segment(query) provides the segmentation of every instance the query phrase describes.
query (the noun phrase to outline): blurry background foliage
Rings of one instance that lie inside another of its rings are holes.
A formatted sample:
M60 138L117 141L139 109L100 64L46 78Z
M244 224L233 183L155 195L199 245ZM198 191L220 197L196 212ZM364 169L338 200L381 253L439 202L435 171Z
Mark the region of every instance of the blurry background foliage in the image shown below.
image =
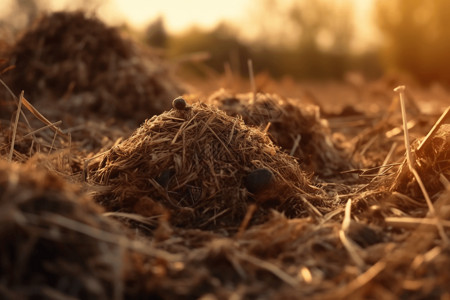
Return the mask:
M388 66L411 74L422 82L429 83L436 81L450 83L450 61L448 58L450 51L450 19L449 15L450 9L450 1L444 0L423 1L417 0L397 0L393 1L378 1L375 8L376 18L376 23L382 34L383 39L382 44L382 51L386 66Z
M450 61L446 58L450 50L450 40L449 21L450 1L446 0L423 1L417 0L374 0L372 23L377 29L379 36L377 43L362 50L355 51L355 28L361 25L356 23L351 2L342 1L310 0L287 1L279 0L255 0L248 13L248 22L244 24L234 24L224 21L212 29L206 29L193 27L175 35L166 29L163 16L149 21L149 25L140 33L141 39L144 43L160 50L161 55L174 60L182 60L195 52L208 52L209 59L201 63L197 61L184 64L189 72L201 76L223 73L227 64L234 74L247 76L247 59L252 59L255 72L265 71L276 79L288 76L297 79L342 79L350 72L359 72L369 79L379 77L388 72L406 73L423 83L439 82L450 83ZM9 26L12 32L17 32L48 8L46 0L16 0L15 9L0 19L1 27ZM109 0L83 0L70 4L71 9L86 8L90 13ZM245 33L249 31L254 33L251 38Z

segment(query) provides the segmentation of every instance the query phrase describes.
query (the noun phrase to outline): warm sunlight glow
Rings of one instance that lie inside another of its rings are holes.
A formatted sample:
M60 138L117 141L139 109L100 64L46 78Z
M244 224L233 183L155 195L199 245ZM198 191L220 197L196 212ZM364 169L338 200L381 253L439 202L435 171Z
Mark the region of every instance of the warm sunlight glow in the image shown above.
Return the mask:
M175 0L167 0L163 1L155 0L148 1L142 0L113 0L112 4L117 6L117 12L121 14L133 25L137 27L145 26L151 20L159 16L163 16L170 31L180 31L184 29L188 26L195 25L211 27L218 23L220 20L225 19L232 21L236 21L244 19L244 15L250 1L248 0L234 0L220 1L198 0L185 1Z

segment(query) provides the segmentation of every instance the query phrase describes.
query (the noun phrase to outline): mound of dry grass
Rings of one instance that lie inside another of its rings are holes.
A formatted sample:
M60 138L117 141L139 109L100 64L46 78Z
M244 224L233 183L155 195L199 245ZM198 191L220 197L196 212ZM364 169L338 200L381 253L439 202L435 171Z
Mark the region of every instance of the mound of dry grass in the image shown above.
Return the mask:
M109 27L96 18L87 16L81 12L57 12L43 17L27 30L7 52L6 57L10 65L14 65L15 69L8 72L7 82L16 94L25 89L26 96L40 107L48 117L55 115L61 119L62 112L66 113L64 120L70 123L79 116L94 116L98 118L112 117L130 120L138 124L150 116L160 113L171 106L168 100L178 96L182 89L168 73L168 67L156 57L144 52L137 44L123 38L117 29Z
M308 200L326 208L327 204L317 200L313 195L321 191L312 186L306 174L301 168L294 158L284 153L272 143L265 133L253 127L246 126L241 119L228 116L224 112L205 104L196 103L190 107L171 110L148 120L129 138L111 149L102 159L98 165L92 168L90 177L93 182L105 186L96 196L97 201L109 210L133 212L146 216L154 216L169 211L172 216L172 223L182 226L205 228L209 227L222 228L235 227L240 224L250 203L257 203L260 209L273 208L283 211L290 216L305 216L313 206Z
M87 299L111 299L121 287L115 285L121 275L121 262L123 253L119 245L100 238L101 233L115 235L120 231L118 225L100 215L101 208L58 176L39 171L29 165L21 165L6 162L0 158L0 238L2 242L0 248L1 263L0 282L0 297L4 299L71 297Z
M446 182L450 176L450 124L443 124L435 133L426 140L424 138L416 140L413 146L413 155L415 158L415 167L426 187L428 192L432 198L436 199L445 187ZM391 188L392 190L406 194L414 199L423 199L423 194L415 178L408 169L406 163L399 170L393 183Z
M331 138L331 133L327 121L321 118L318 106L310 104L303 104L298 100L283 98L275 94L256 93L238 94L230 93L222 89L210 96L207 102L213 104L230 115L235 116L241 116L247 125L260 127L262 129L268 126L268 132L274 143L284 149L284 151L298 158L303 167L323 177L335 176L340 171L351 169L351 164L344 152L335 145Z

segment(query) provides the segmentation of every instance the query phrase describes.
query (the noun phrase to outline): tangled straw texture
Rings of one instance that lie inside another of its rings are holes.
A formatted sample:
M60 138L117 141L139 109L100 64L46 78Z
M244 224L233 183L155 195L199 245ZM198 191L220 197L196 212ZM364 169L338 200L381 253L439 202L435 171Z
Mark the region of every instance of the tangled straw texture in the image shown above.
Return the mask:
M96 200L111 211L127 211L149 216L168 211L172 214L172 222L176 225L192 227L217 227L238 226L246 212L248 203L258 202L261 208L275 208L289 215L305 215L304 205L298 195L317 192L294 158L286 154L273 144L266 134L253 127L246 126L240 118L231 117L214 107L198 103L185 110L171 110L148 120L129 138L113 148L106 154L99 165L91 171L91 180L107 187L96 194ZM263 193L250 194L244 186L244 179L253 169L266 168L274 174L275 180Z
M282 148L288 153L298 158L303 166L309 170L321 176L333 176L337 172L351 168L351 162L345 158L345 154L338 150L331 138L331 132L327 121L320 117L319 106L303 103L299 100L281 97L275 94L258 93L234 94L221 89L210 96L208 102L218 107L233 116L241 116L246 124L264 128L270 123L268 132L274 143Z
M121 256L119 246L94 238L76 230L86 228L95 232L117 233L119 228L116 224L101 216L101 209L85 196L57 176L30 167L4 161L0 158L0 238L2 242L0 246L0 299L46 299L58 294L60 298L111 299L119 286L114 287L114 283L120 274Z
M27 97L36 102L42 102L42 107L53 107L57 102L59 110L88 117L89 113L98 116L106 116L133 120L140 123L149 115L157 114L169 108L170 104L167 100L175 97L183 90L169 75L168 67L154 55L147 53L135 43L123 38L116 28L109 27L96 18L90 17L81 12L59 12L44 16L25 32L10 50L7 56L11 65L15 65L15 69L9 72L8 83L16 93L25 89ZM59 117L62 113L55 112Z

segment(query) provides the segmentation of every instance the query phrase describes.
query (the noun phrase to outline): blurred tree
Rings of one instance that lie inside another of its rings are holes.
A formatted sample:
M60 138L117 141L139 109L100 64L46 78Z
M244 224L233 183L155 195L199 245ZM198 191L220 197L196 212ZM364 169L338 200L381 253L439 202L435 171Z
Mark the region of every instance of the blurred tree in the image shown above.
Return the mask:
M51 8L52 1L48 0L13 0L9 11L0 17L0 26L3 26L15 33L30 25L41 13L48 12ZM110 0L74 0L65 2L65 10L82 10L88 12L96 12L100 6L108 2Z
M146 27L145 32L144 40L148 45L159 48L165 48L167 47L168 39L168 35L165 26L164 20L162 16L161 16L157 18Z
M377 55L376 51L355 55L352 48L355 27L353 7L350 1L304 0L254 0L255 5L251 5L247 22L239 25L238 29L232 27L227 23L222 23L211 30L193 28L181 34L170 37L168 45L170 57L180 57L192 52L207 51L210 55L210 60L206 62L206 66L219 73L223 72L225 63L229 63L234 74L248 74L247 60L252 59L255 72L267 71L271 76L278 78L285 76L291 76L297 78L328 79L341 79L349 71L360 70L364 67L371 70L363 70L373 76L379 75ZM204 68L199 69L199 65L191 64L190 68L197 68L197 73L208 75Z
M334 78L343 76L350 66L350 58L352 54L351 45L354 33L353 14L353 8L350 2L334 2L323 0L284 1L280 0L263 0L255 3L253 13L249 15L253 21L253 26L257 27L256 32L261 36L255 40L262 47L268 47L277 52L281 50L285 54L276 58L282 69L289 74L302 78L324 78L329 77Z
M234 72L247 72L247 60L250 56L248 47L238 38L237 31L224 21L211 30L205 30L194 27L183 33L172 37L169 41L169 55L172 57L179 57L190 53L203 52L208 52L210 55L208 62L209 67L218 72L223 72L224 68L224 63L230 62ZM197 68L197 73L204 73L204 67L201 71ZM190 68L196 68L195 64Z
M296 49L297 54L296 59L298 62L298 72L301 77L342 77L348 68L348 62L351 55L351 43L353 36L353 13L351 5L347 2L333 2L322 0L305 0L294 2L289 9L289 16L296 29L294 34L298 35L298 43Z
M18 31L27 26L34 21L41 11L43 11L47 6L47 1L43 0L14 0L12 4L8 13L4 14L1 20L0 19L0 24L7 27L14 32Z
M391 67L404 72L408 72L415 77L425 83L429 83L433 81L441 81L450 83L450 62L447 55L450 51L450 35L448 28L450 24L450 20L448 16L450 9L450 2L446 0L420 1L421 0L392 0L390 1L378 1L376 7L376 22L384 38L384 54L385 62Z

